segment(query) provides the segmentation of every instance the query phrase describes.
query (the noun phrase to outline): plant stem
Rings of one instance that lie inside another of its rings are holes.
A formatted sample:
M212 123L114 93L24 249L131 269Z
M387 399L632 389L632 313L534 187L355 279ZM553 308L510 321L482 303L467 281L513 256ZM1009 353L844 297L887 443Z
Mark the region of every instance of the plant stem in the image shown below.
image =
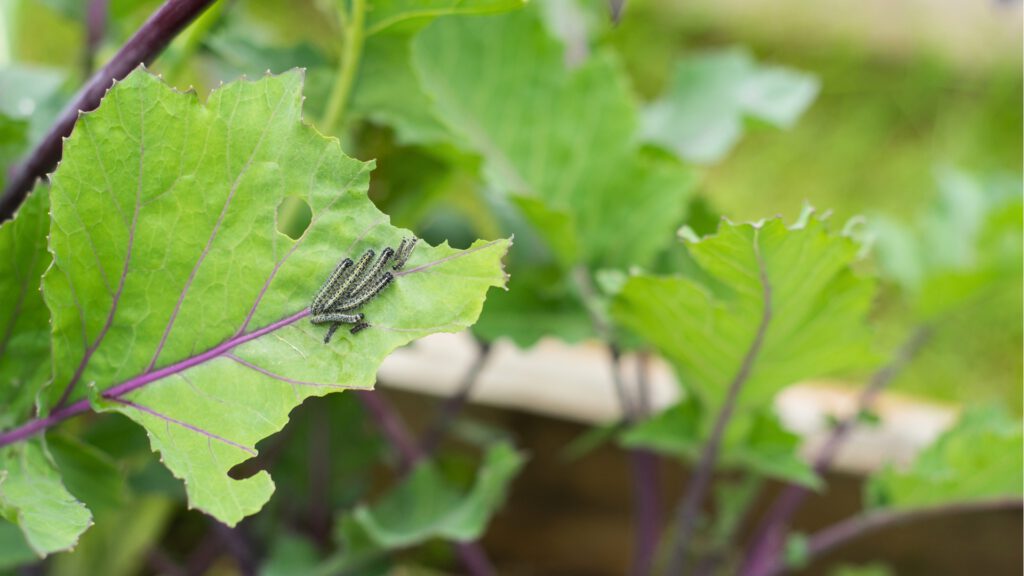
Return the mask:
M400 471L403 476L412 469L425 455L419 448L413 436L397 411L379 391L358 391L354 393L369 413L375 424L388 441L398 452L400 463ZM461 563L470 576L495 576L496 572L486 554L477 542L457 542L454 546Z
M655 453L640 449L633 449L628 451L632 483L634 519L635 526L633 554L630 575L635 576L648 576L652 571L659 541L661 502L660 504L659 458ZM637 404L631 407L622 406L623 411L627 413L627 422L634 422L649 416L649 388L648 369L649 355L642 353L638 356L637 377ZM611 369L615 378L621 380L620 354L613 347ZM625 390L624 382L619 382L617 389ZM620 403L624 399L620 395Z
M807 558L811 560L872 532L905 524L955 514L1001 511L1014 511L1024 509L1024 500L1014 497L971 502L960 502L906 510L889 510L864 514L844 520L818 531L809 537L807 548ZM788 568L780 558L775 557L758 572L758 576L776 576L786 573Z
M168 0L150 16L150 17L105 66L94 74L59 115L55 124L23 161L12 169L0 202L0 221L11 218L37 179L42 177L55 167L60 158L63 139L69 135L80 113L95 109L103 96L115 80L122 79L140 64L151 62L186 26L216 0Z
M334 132L335 128L341 124L359 65L364 42L364 32L366 5L366 0L351 0L351 12L342 20L344 25L345 41L337 75L328 102L321 129L325 133L329 134Z
M452 425L465 406L473 389L476 385L490 355L491 345L486 342L475 340L478 348L478 353L463 379L457 392L444 401L434 422L425 434L420 444L422 452L429 457L434 453L446 435Z
M89 0L86 15L86 44L83 63L83 69L86 77L91 75L95 66L96 54L105 36L108 13L108 0Z
M823 474L830 468L841 446L858 423L860 414L871 407L878 396L918 353L930 337L932 330L930 326L924 325L914 330L890 361L873 375L868 385L860 394L855 411L836 426L814 460L814 469L817 474ZM779 494L754 532L747 549L743 573L758 574L768 565L774 562L774 557L781 548L783 539L794 514L798 511L811 492L801 486L790 484Z
M727 425L736 406L740 391L748 378L765 339L765 335L772 316L772 291L763 259L760 253L757 234L755 231L754 248L759 268L759 274L762 287L764 304L760 323L738 371L729 387L726 399L718 414L709 439L705 445L700 461L677 513L677 535L670 562L668 574L685 574L687 570L687 552L705 496L713 476L719 449Z

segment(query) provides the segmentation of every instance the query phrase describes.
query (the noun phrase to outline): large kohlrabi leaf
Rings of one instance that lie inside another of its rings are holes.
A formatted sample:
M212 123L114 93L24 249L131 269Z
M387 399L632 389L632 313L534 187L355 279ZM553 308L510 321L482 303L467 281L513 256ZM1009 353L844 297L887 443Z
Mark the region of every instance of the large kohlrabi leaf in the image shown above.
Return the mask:
M255 443L284 427L290 411L306 398L348 388L371 388L379 362L396 348L428 333L463 329L477 319L488 287L505 285L500 262L509 241L478 242L465 251L420 244L393 284L362 310L373 327L353 336L342 329L328 345L323 342L324 327L310 325L306 306L339 259L396 244L409 233L391 226L365 195L372 164L346 158L335 139L324 138L301 120L302 76L299 72L224 85L202 106L194 94L176 92L145 71L138 70L112 88L97 111L82 116L65 145L62 164L52 178L50 249L55 260L42 282L53 323L54 378L44 402L59 415L94 409L119 411L146 428L152 445L171 472L185 482L190 504L231 525L260 509L274 489L265 471L237 481L227 471L256 454ZM277 209L287 197L308 203L313 219L298 240L277 231Z
M1022 437L1022 422L998 408L976 408L966 412L956 426L946 432L918 456L912 466L903 471L889 466L873 476L867 486L869 505L898 508L939 505L947 503L994 498L1021 496L1024 492L1024 441Z
M643 136L645 140L663 146L689 162L708 163L717 161L726 155L742 136L745 119L750 118L782 128L787 128L794 124L815 98L819 87L816 79L810 75L785 68L759 65L749 53L740 49L730 49L686 58L678 63L672 82L666 94L647 108L643 120Z
M494 189L518 198L519 208L564 264L621 267L648 265L658 251L672 241L674 231L683 216L691 184L691 174L672 158L644 155L637 140L637 112L626 75L613 55L603 51L571 71L564 66L564 48L548 34L533 9L506 14L469 19L439 19L417 35L413 45L414 66L440 117L460 145L483 158L485 178Z
M739 371L757 333L767 304L771 313L760 350L754 358L738 401L740 411L762 409L782 387L807 378L869 365L875 360L865 319L873 297L874 283L853 273L850 268L859 248L848 238L829 232L823 221L807 213L796 226L788 227L779 219L740 225L723 222L715 235L686 243L697 269L690 276L662 277L643 275L630 278L612 305L613 317L657 347L666 359L672 362L682 385L696 396L704 408L714 415L723 404L727 388ZM769 290L767 303L760 274L766 275ZM705 434L714 418L705 418Z

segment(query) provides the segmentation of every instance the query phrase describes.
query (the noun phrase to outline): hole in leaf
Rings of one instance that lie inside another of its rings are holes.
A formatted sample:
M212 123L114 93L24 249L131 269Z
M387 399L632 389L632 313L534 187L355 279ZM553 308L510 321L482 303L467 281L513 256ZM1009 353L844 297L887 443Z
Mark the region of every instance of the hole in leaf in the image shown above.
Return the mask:
M277 208L277 230L293 239L299 239L310 225L312 217L312 210L308 203L304 200L297 197L286 197Z

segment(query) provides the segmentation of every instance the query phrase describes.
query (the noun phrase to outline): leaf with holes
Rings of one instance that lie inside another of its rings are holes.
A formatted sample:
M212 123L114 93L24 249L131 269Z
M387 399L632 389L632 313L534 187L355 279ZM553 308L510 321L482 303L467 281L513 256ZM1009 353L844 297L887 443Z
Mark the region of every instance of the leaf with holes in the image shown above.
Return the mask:
M824 222L807 212L797 225L787 227L779 218L754 224L723 223L716 234L686 245L698 269L686 277L635 276L629 280L612 305L613 317L655 345L674 366L681 383L696 394L704 409L714 414L724 405L729 385L745 367L749 370L737 404L746 416L767 405L779 390L802 379L862 367L876 361L865 320L874 292L874 282L856 275L850 268L859 248L848 238L828 232ZM704 418L701 437L706 437L714 418ZM749 360L744 358L757 338L761 346Z
M463 329L477 319L488 288L506 283L501 261L509 241L478 242L465 251L420 243L386 290L361 309L372 327L354 335L342 329L327 346L322 342L326 327L311 325L307 306L339 259L398 244L409 232L392 227L366 196L371 165L344 156L336 140L325 138L301 121L302 75L297 72L228 84L213 92L204 106L193 94L174 91L144 70L137 70L109 91L98 110L82 116L65 144L63 162L52 178L50 248L54 260L43 281L44 298L52 314L53 381L42 400L50 415L0 434L0 445L9 444L55 422L89 410L120 412L146 428L152 445L171 472L185 482L190 504L231 525L260 509L274 489L266 471L238 481L227 475L232 467L256 454L254 444L284 427L290 411L307 397L350 388L372 388L379 363L394 349L429 333ZM293 197L309 205L312 221L296 240L278 231L278 206Z

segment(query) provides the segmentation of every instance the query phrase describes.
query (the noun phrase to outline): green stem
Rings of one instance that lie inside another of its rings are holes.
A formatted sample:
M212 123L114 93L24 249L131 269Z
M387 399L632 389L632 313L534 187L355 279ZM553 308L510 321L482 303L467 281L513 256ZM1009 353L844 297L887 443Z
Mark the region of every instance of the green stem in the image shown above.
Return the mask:
M361 57L364 41L364 32L366 5L366 0L352 0L351 11L348 16L342 15L341 20L344 26L345 42L339 68L324 117L321 128L323 132L328 134L332 133L341 122L352 87Z

